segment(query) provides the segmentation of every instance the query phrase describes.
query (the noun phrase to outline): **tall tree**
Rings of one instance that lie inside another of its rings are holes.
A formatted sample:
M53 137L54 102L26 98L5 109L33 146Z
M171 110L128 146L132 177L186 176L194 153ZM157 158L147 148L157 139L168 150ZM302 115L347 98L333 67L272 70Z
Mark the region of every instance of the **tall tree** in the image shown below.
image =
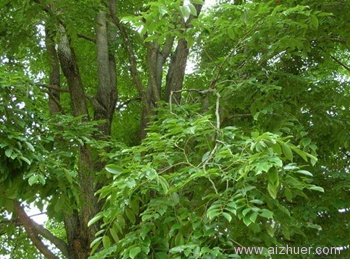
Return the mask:
M348 236L349 230L349 104L348 27L350 6L346 2L312 1L221 1L217 5L205 8L201 1L108 1L5 1L1 2L0 119L0 253L15 258L30 254L34 257L97 258L176 258L234 257L239 247L259 246L267 257L270 252L267 248L279 246L342 247L341 254L345 257L349 252ZM26 208L39 207L50 218L45 227L33 221ZM186 65L191 64L195 69L186 71Z

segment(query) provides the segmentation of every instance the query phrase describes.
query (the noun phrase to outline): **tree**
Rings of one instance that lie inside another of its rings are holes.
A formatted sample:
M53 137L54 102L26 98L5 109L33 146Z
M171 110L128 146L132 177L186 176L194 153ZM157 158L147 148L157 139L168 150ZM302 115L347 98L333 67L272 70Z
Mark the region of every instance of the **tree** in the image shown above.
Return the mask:
M297 4L293 1L225 1L203 11L203 1L156 1L145 4L141 1L55 1L36 0L23 2L5 1L1 10L3 22L0 28L2 51L0 71L0 106L1 224L2 253L43 255L49 258L101 258L111 256L117 258L172 258L233 257L237 247L262 246L266 255L270 246L299 246L344 247L341 254L349 253L347 239L349 210L346 200L349 195L348 159L349 155L349 99L347 55L347 4L312 1ZM31 204L46 211L50 222L44 227L34 222L23 208ZM186 72L186 64L190 61L196 65L194 71ZM327 233L328 239L320 238Z

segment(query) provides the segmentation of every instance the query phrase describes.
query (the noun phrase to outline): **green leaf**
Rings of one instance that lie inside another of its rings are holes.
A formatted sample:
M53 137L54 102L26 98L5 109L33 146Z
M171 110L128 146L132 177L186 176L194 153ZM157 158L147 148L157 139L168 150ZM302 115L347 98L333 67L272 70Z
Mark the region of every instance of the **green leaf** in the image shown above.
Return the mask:
M317 30L319 26L319 22L318 18L314 15L310 15L310 23L312 28Z
M273 184L272 185L269 181L268 186L267 188L270 195L273 199L276 199L278 191L277 187Z
M108 249L109 248L111 244L110 239L109 237L105 235L106 236L103 236L102 242L105 249Z
M269 218L273 218L273 212L269 211L271 210L266 209L262 209L259 213L260 216L266 218L271 219Z
M25 162L29 165L31 165L31 162L28 158L21 156L18 158L22 160Z
M102 237L98 237L92 241L90 245L90 248L92 248L96 245L97 246L101 243Z
M184 244L184 238L182 233L180 232L176 235L175 240L175 244L176 246L180 246Z
M179 7L180 11L181 14L184 19L188 19L190 15L190 11L188 7L186 6L181 6Z
M129 177L125 179L126 186L127 186L131 189L132 189L136 186L136 182L134 178Z
M44 185L45 185L46 181L44 177L42 175L38 175L38 179L41 184Z
M309 186L308 189L317 191L322 192L324 192L324 188L323 188L319 186L311 185L313 186Z
M163 190L164 194L167 194L169 190L169 185L165 178L161 176L159 176L159 183L161 186Z
M311 176L312 178L313 174L308 171L304 170L297 170L296 173L302 174L307 176Z
M188 6L190 10L190 12L193 16L197 16L197 11L194 5L193 4L189 4Z
M131 259L132 257L132 259L136 257L142 250L141 247L137 247L139 246L135 247L134 247L129 250L129 255Z
M306 162L308 161L307 157L307 153L294 146L291 146L292 150L305 160Z
M292 201L292 196L293 198L291 190L289 188L285 188L284 190L284 194L287 200L290 202Z
M266 228L268 234L272 237L274 237L275 232L274 228L270 225L267 225Z
M211 220L216 217L220 215L221 213L221 209L212 209L210 208L207 212L207 216L209 219L210 220Z
M13 150L14 149L10 148L5 150L5 154L8 158L12 158L11 157Z
M283 153L288 160L293 161L293 154L291 149L289 145L283 142L280 143L282 147Z
M108 164L110 165L106 165L105 169L110 173L111 173L117 176L121 175L123 172L122 168L118 166L113 164Z
M119 241L119 240L116 230L115 231L114 226L113 226L109 229L110 231L110 233L115 243L118 243Z
M88 223L88 227L89 227L98 221L103 217L103 214L101 213L99 214L98 214L91 219Z
M39 176L37 175L32 175L28 180L29 185L32 186L32 185L37 183L39 178Z
M250 216L250 218L249 218L251 222L255 223L256 220L258 215L259 215L258 212L253 212Z
M273 199L276 199L279 188L279 177L278 170L274 167L270 169L268 173L268 191L270 195Z
M127 208L125 209L125 213L127 217L133 225L134 223L135 225L136 219L135 215L134 213L131 209Z
M251 220L249 215L245 215L247 216L243 217L243 223L247 226L248 226L252 223L253 223Z
M251 199L253 200L248 201L255 204L260 205L264 204L264 202L258 199Z
M231 222L232 218L232 217L229 213L223 212L222 215L229 221L227 222Z

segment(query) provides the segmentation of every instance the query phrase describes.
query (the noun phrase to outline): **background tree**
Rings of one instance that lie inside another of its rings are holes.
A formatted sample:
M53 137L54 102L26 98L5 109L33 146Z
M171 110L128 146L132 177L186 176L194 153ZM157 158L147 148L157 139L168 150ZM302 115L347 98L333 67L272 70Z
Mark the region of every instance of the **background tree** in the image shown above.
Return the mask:
M350 7L346 2L312 1L223 1L209 9L203 9L203 1L153 1L145 4L141 1L56 1L37 0L33 1L2 1L1 24L0 108L1 228L2 253L17 257L29 254L35 258L39 257L32 244L46 257L87 258L101 258L111 256L117 258L170 258L235 257L235 248L242 246L310 246L343 247L342 256L348 254L349 186L349 127L348 50L347 11ZM45 227L34 222L23 209L30 204L46 211L49 221ZM191 61L196 68L186 74L186 65Z

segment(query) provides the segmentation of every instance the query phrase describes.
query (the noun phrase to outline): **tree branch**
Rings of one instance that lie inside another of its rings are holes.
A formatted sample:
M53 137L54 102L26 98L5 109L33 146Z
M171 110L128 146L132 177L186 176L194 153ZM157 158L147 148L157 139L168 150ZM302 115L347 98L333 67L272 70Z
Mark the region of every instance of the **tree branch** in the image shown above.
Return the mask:
M329 56L337 63L345 69L350 72L350 68L346 65L343 63L338 59L332 55Z
M26 213L18 201L13 201L14 207L15 212L20 222L24 227L29 237L38 250L46 257L50 259L52 258L54 259L59 258L54 254L53 254L49 248L44 244L39 236L40 235L45 238L57 247L61 251L64 256L68 257L68 248L66 243L62 240L56 237L50 232L42 226L31 219Z
M139 101L142 99L139 97L135 97L133 98L132 98L120 103L120 104L116 106L116 110L120 110L121 109L125 106L126 106L130 103L134 101Z
M64 92L69 93L69 90L67 89L63 89L55 85L39 84L37 84L37 86L46 88L50 90L53 90L59 92Z
M77 35L78 37L86 40L91 42L95 44L96 42L96 40L92 38L82 34L78 33Z
M138 72L137 69L137 63L135 54L128 34L125 27L116 15L112 14L111 17L113 24L118 28L120 32L127 50L129 62L130 62L130 66L129 69L135 85L143 101L146 102L146 98L145 93L143 89L144 88Z

